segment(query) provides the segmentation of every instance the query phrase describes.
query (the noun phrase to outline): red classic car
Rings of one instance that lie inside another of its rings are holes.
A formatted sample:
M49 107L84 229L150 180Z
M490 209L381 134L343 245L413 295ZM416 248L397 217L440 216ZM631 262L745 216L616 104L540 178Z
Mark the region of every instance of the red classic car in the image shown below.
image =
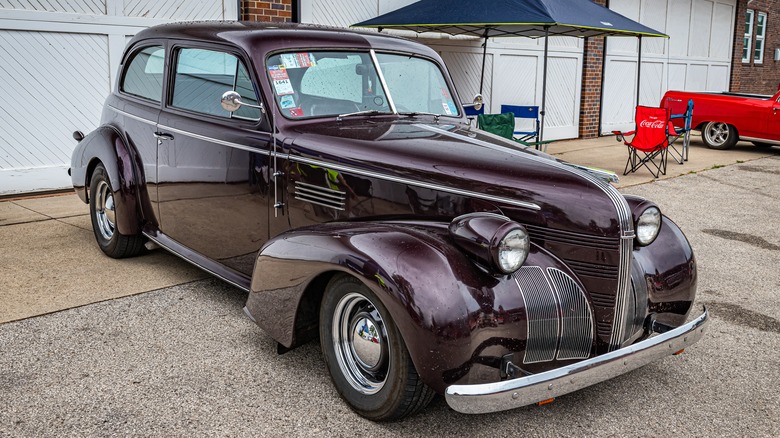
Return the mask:
M439 392L455 410L469 413L491 412L540 402L603 381L688 347L702 336L706 310L687 323L697 288L697 262L683 232L649 200L619 193L609 182L615 175L565 163L528 147L472 128L440 56L429 47L403 39L370 33L294 25L223 23L188 23L157 26L138 33L127 46L116 87L105 103L101 126L86 136L77 132L71 172L75 191L89 207L97 245L111 258L139 255L152 242L248 292L246 314L276 340L280 354L317 339L338 394L358 413L375 421L399 418L422 409Z
M780 90L773 96L767 96L732 93L699 93L679 91L668 91L662 99L661 106L671 108L672 114L684 114L689 98L694 100L694 108L692 118L692 128L701 131L704 143L709 147L715 149L728 149L734 146L738 140L750 141L761 148L780 144Z

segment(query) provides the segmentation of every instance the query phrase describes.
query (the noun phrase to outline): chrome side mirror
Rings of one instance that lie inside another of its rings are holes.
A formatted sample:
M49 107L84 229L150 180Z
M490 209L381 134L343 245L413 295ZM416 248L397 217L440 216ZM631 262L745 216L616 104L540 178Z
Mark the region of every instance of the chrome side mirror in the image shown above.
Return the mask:
M472 107L477 111L481 110L482 108L485 104L483 96L480 94L476 94L471 104L465 104L462 106L467 107Z
M249 104L242 102L240 94L233 90L230 90L225 92L222 96L220 101L222 108L231 113L237 111L241 106L245 106L258 109L263 113L265 113L264 107L262 104L256 105Z

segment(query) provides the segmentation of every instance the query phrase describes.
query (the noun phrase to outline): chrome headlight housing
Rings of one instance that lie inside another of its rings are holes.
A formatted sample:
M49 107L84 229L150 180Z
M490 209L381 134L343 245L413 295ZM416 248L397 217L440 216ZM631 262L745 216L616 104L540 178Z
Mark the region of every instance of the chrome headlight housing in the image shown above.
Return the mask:
M646 246L653 242L657 236L661 226L661 212L656 206L647 207L638 218L635 225L636 239L637 243L641 246Z
M454 218L449 227L450 233L457 245L468 254L502 274L510 274L518 270L525 262L530 251L530 239L525 227L504 216L491 213L472 213Z

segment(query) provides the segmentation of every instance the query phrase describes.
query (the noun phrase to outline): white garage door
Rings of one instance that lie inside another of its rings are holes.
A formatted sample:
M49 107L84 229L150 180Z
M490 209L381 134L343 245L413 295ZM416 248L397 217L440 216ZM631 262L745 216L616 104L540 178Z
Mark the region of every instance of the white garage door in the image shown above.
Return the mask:
M0 129L0 195L65 188L71 185L67 172L75 142L71 137L74 130L89 132L98 126L104 98L110 93L124 47L132 36L145 27L170 21L237 19L238 0L213 1L207 0L0 0Z
M498 113L502 104L541 106L543 61L543 39L515 38L495 38L489 40L483 93L489 105L487 112ZM577 138L579 125L579 103L581 87L583 41L577 38L556 37L550 38L548 68L545 131L545 139ZM431 38L427 35L419 41L430 46L442 56L452 76L460 98L469 102L479 89L482 60L482 41L474 38ZM303 22L345 27L375 17L415 2L417 0L301 0L301 18ZM383 31L413 38L420 38L411 32ZM468 7L468 2L464 2L464 7Z
M611 9L628 17L669 35L670 39L644 38L642 42L642 59L640 105L658 106L665 91L669 89L695 91L727 91L729 86L736 6L736 0L620 0L610 2ZM633 130L634 109L636 104L636 75L638 42L636 38L609 37L607 42L602 99L602 133L608 133L614 130Z

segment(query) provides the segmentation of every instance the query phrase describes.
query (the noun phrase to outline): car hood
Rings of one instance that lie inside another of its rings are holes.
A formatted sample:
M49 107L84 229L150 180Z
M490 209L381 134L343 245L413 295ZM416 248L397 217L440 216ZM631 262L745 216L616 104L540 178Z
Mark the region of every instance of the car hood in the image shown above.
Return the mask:
M492 204L504 214L522 222L569 231L615 237L620 232L615 203L616 190L606 182L588 172L518 143L460 124L433 123L429 120L386 120L372 118L360 120L297 125L285 143L289 145L291 154L357 168L388 177L453 188L495 197L512 199L538 205L540 210L534 211L493 200Z

